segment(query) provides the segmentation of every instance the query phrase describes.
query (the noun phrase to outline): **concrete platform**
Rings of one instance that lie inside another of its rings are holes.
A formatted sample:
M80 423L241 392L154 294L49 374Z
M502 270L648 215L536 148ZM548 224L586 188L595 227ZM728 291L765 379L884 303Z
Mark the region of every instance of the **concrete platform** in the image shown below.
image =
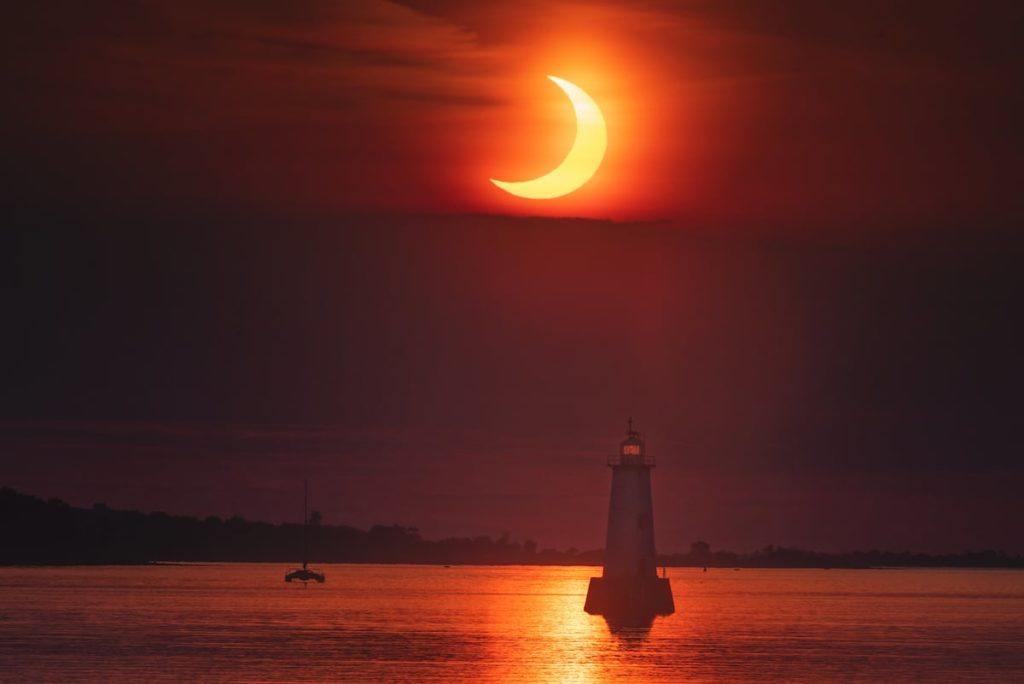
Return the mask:
M669 579L660 577L592 577L590 581L584 609L589 614L610 616L671 615L675 610Z

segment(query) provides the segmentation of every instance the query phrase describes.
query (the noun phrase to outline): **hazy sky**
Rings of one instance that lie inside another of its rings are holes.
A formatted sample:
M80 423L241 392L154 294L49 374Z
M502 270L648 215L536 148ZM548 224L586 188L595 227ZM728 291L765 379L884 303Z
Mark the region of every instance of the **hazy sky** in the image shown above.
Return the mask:
M298 517L304 476L328 522L417 524L428 535L509 533L550 545L596 548L602 544L609 482L605 461L633 415L654 453L656 533L662 550L682 549L695 539L741 550L773 543L840 551L858 546L939 550L991 547L1022 552L1024 360L1020 168L1024 106L1018 40L1024 15L1015 2L704 2L592 3L364 2L117 2L23 4L5 12L3 72L11 98L4 115L0 298L4 319L0 348L0 484L80 503L279 520ZM609 154L593 182L565 199L540 203L511 199L486 180L534 176L556 165L572 137L571 108L548 74L569 78L592 94L609 120Z

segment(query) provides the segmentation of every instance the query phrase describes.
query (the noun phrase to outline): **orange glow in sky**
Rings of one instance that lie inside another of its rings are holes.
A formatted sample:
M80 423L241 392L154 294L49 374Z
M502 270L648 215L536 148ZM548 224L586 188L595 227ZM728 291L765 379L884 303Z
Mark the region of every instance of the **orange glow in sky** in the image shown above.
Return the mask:
M481 93L493 97L498 104L460 122L462 161L454 167L451 183L474 210L502 214L607 218L661 218L681 204L697 202L702 190L696 181L701 165L697 140L708 140L708 134L697 129L699 118L716 104L694 74L692 88L676 64L667 64L655 49L644 47L635 15L609 7L574 7L573 21L550 23L560 27L501 47L496 71L478 83ZM568 99L543 77L554 73L591 97L602 115L607 140L601 164L592 164L592 177L583 185L570 179L590 173L577 169L560 178L557 190L546 184L524 199L498 189L487 180L552 179L548 174L560 164L574 144L577 128L573 97Z

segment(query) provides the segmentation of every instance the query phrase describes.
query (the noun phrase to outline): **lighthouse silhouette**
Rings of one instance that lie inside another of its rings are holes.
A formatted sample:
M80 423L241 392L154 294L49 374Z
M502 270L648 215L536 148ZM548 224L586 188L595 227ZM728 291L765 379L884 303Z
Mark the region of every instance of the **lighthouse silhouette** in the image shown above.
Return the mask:
M649 617L672 614L674 606L669 580L657 575L651 488L651 471L655 460L646 453L645 443L629 418L627 438L621 442L618 454L609 456L608 465L613 469L603 573L601 577L591 577L584 609L587 613L604 615L608 617Z

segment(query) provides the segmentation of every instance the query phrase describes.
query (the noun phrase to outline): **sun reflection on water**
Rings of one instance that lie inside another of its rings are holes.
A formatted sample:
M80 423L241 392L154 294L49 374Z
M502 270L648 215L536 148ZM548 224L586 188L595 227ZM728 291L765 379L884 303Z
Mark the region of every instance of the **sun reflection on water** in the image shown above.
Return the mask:
M600 569L578 568L547 568L540 574L533 568L509 569L507 577L496 577L486 631L491 635L487 660L492 664L482 679L504 682L566 682L599 683L644 679L645 653L656 619L617 621L585 613L582 609L590 576ZM505 594L510 586L516 586L521 591Z
M493 635L505 635L491 640L493 669L487 677L502 682L547 681L594 683L609 681L597 655L602 649L601 644L609 639L607 627L600 617L588 615L581 610L587 581L582 575L589 569L565 568L559 572L544 574L531 573L523 593L500 595L490 612L491 622L487 630Z

